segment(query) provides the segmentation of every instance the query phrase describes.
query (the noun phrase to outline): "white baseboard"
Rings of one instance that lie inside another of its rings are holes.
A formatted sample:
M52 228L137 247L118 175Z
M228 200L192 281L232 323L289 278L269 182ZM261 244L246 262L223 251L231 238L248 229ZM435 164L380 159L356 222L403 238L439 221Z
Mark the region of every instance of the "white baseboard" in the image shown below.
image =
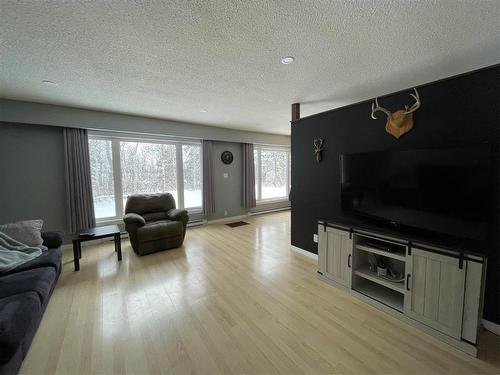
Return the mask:
M293 251L310 258L316 260L318 260L318 255L308 251L292 245L291 244L290 249Z
M484 319L483 318L482 322L484 329L489 331L497 335L498 336L500 336L500 325L489 321Z
M207 224L213 224L229 222L236 220L238 220L248 218L248 214L244 214L246 215L241 215L229 217L222 218L218 219L210 220L207 221Z

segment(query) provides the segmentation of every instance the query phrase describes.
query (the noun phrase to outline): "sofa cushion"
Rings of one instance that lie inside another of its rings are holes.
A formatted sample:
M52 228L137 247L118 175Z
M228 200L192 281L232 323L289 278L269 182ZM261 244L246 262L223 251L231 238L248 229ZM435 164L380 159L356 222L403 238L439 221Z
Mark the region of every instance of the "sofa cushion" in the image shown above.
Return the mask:
M0 299L0 368L11 360L14 355L25 346L25 339L32 336L33 332L36 328L39 320L42 313L42 309L38 295L34 292L29 292L18 294Z
M8 236L20 242L25 245L32 247L39 247L42 245L43 241L41 234L41 230L43 225L43 220L27 220L21 221L15 223L11 223L0 225L0 232L4 233Z
M41 235L43 239L43 245L50 249L51 248L57 248L61 246L63 241L63 233L58 231L45 231L41 233Z
M42 267L15 273L0 277L0 298L3 298L17 294L20 294L28 292L36 292L38 295L42 306L49 297L57 277L56 270L52 267Z
M145 242L170 237L182 235L183 231L183 225L181 222L164 220L166 221L159 221L148 223L142 227L138 228L138 240L141 242Z
M19 266L3 275L7 275L33 269L45 267L51 267L55 269L57 275L60 273L61 265L61 251L59 247L54 249L50 249L46 251L42 252L42 254L36 258L30 261ZM0 282L1 283L2 278Z
M157 221L164 220L168 219L166 211L160 211L162 212L158 212L146 213L142 214L142 216L145 220L147 222Z

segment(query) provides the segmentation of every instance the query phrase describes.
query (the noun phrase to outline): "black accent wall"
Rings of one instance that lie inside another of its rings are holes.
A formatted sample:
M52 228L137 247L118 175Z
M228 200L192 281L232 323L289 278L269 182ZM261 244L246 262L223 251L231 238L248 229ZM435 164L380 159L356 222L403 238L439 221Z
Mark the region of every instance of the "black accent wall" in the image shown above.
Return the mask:
M313 242L313 236L317 231L317 219L329 219L342 220L340 205L340 178L339 155L343 153L352 153L387 150L401 150L457 146L487 142L491 144L493 149L494 180L492 206L491 235L488 244L480 252L488 254L488 261L484 318L499 324L499 277L500 271L499 250L499 160L498 147L499 143L500 65L491 67L427 84L417 87L423 105L414 115L414 128L398 140L385 132L385 117L381 113L376 121L370 118L372 101L366 101L314 115L292 122L291 139L292 171L291 213L292 245L317 254L317 244ZM378 98L380 105L393 111L413 103L410 89ZM313 153L313 142L314 138L324 138L325 142L322 163L316 163Z

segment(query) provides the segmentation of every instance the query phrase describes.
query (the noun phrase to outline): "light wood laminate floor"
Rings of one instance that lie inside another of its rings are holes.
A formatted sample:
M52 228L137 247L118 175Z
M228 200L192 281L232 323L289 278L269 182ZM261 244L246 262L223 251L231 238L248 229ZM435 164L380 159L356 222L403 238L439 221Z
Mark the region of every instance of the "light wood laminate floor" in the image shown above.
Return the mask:
M448 374L499 373L499 368L461 352L316 279L316 266L313 260L290 251L290 216L288 211L248 218L250 225L234 228L219 224L190 228L183 247L143 257L135 256L127 239L123 241L123 262L117 263L112 241L84 248L80 272L73 272L72 251L65 251L63 271L20 373L71 374L217 373L266 374L276 373L387 374ZM498 354L498 340L490 340L487 351L494 361Z

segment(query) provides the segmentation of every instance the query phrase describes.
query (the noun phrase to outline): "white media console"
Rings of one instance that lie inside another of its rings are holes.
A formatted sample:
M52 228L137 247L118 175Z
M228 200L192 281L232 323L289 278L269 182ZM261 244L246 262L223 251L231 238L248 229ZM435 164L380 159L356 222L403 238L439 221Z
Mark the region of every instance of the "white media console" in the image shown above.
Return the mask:
M477 334L482 315L486 258L480 255L411 241L406 239L339 225L325 221L318 221L318 278L341 288L388 313L472 355L477 356ZM381 271L388 268L387 276L376 270L375 260L383 264Z

